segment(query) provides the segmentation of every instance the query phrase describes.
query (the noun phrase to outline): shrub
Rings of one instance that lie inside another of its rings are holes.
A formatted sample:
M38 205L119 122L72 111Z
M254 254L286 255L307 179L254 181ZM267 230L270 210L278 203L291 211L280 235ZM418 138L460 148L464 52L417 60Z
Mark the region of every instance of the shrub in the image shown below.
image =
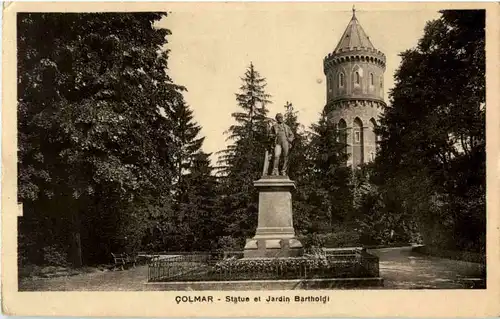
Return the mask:
M236 251L241 249L239 242L239 240L233 237L229 236L222 236L218 238L216 246L217 250L222 251Z
M300 240L305 250L308 251L315 248L320 248L324 247L324 241L321 235L320 235L316 233L310 233L301 237Z
M360 238L359 233L355 230L345 230L341 231L338 231L326 234L323 235L324 246L328 248L350 247L359 246L360 244Z
M280 279L305 278L360 277L371 276L370 270L367 265L357 258L352 259L340 258L337 256L305 256L300 257L286 258L231 259L226 259L219 262L214 265L213 272L219 278L236 280L261 279Z
M67 266L68 262L67 255L59 245L49 245L51 246L47 246L42 249L43 253L44 262L48 265L57 266Z
M334 230L333 232L321 234L315 233L307 234L299 237L299 238L307 252L308 251L313 250L318 247L323 248L329 248L352 247L359 246L361 243L360 239L360 235L358 231L351 229L346 229L342 230Z
M218 272L228 271L249 272L258 273L275 272L278 268L284 272L290 272L299 271L305 268L309 270L334 268L338 266L338 264L352 264L354 261L346 260L336 260L332 258L325 258L327 257L318 258L310 256L302 256L304 257L286 258L270 258L248 259L236 259L232 258L223 260L219 262L215 265L214 270Z

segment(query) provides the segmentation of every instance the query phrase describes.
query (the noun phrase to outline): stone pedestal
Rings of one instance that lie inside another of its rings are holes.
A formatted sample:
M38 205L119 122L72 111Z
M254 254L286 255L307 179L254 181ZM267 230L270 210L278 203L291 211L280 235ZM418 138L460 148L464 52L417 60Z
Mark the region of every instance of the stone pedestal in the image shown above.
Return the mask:
M274 176L268 176L254 182L254 186L258 188L259 194L259 206L258 225L255 236L251 239L247 239L244 251L244 258L271 257L278 257L299 256L303 252L301 243L295 237L292 214L292 201L291 190L295 189L295 184L288 177Z

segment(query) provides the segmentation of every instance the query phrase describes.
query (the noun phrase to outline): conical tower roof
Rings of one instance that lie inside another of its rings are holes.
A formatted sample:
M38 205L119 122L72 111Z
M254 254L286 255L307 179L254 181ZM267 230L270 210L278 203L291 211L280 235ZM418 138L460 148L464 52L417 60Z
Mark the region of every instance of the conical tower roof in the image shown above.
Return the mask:
M334 53L349 50L355 47L359 48L363 47L366 48L375 49L369 38L364 31L356 17L355 13L355 9L353 7L353 14L351 19L339 42L335 48Z

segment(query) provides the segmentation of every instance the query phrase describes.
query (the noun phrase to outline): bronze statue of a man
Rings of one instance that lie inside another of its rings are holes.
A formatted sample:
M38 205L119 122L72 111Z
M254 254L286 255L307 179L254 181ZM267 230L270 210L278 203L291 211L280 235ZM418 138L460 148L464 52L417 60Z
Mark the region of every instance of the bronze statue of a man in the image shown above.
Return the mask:
M279 175L279 165L281 154L283 155L283 162L281 170L281 175L287 176L288 166L288 157L291 145L294 139L294 135L290 127L283 122L283 116L280 112L275 116L276 122L273 123L271 127L268 128L274 139L274 151L273 166L272 175Z

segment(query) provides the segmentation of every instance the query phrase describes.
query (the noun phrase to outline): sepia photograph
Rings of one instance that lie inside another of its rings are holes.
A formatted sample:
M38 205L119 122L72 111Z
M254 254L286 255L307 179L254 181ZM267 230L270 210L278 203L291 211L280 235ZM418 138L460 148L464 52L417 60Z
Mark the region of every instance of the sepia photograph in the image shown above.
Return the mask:
M419 4L410 7L347 2L306 4L250 3L160 4L125 11L120 3L108 4L106 10L40 10L35 7L10 13L15 50L9 59L15 85L6 94L16 96L3 104L4 124L13 112L11 138L2 137L4 150L2 183L13 183L13 228L14 254L2 253L3 263L8 255L18 272L10 280L18 293L73 292L176 292L167 301L174 305L264 305L327 305L345 290L383 293L391 291L489 291L491 258L487 260L487 227L492 227L487 197L486 88L487 25L496 21L498 12L482 6L468 8ZM5 180L8 162L16 179ZM14 150L6 153L6 140Z

